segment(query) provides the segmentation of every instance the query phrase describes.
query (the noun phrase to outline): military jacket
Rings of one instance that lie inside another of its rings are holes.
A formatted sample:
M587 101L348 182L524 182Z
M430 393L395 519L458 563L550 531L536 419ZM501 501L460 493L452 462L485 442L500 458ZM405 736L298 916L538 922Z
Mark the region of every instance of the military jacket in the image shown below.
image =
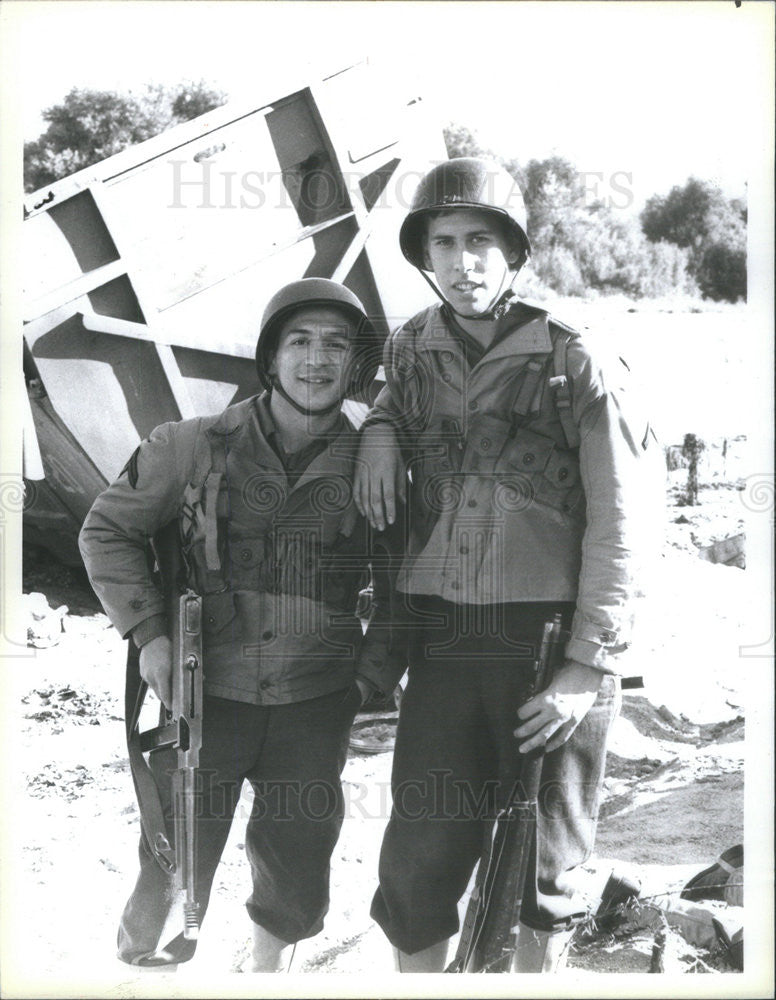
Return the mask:
M625 364L604 365L594 355L584 337L552 321L547 312L520 304L516 325L503 333L477 363L469 367L460 339L452 334L439 305L426 309L388 338L384 356L386 382L366 423L390 422L400 434L409 466L408 546L397 584L403 592L436 595L454 603L496 603L546 601L576 601L572 635L566 651L570 658L607 671L616 671L612 655L629 645L634 598L639 590L639 570L658 521L652 512L644 519L645 506L661 495L659 450L644 415L628 399Z
M80 535L80 547L91 581L107 613L122 635L129 635L138 624L163 611L163 598L150 575L147 557L148 540L173 518L179 519L190 586L203 596L204 689L211 695L259 704L286 703L323 695L351 684L357 674L381 691L391 692L406 665L390 631L389 554L354 508L351 485L356 444L354 428L345 420L295 481L290 482L280 458L269 443L254 398L227 408L221 415L165 424L155 429L134 455L127 470L95 501ZM372 566L377 611L365 636L355 612L359 592L369 581Z

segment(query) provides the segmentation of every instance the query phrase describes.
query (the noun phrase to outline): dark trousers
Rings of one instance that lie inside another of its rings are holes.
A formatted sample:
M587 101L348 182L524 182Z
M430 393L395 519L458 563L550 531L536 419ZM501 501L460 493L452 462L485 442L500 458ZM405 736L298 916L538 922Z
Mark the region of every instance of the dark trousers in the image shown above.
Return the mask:
M402 699L392 773L393 807L381 850L378 888L372 904L372 915L395 946L410 955L456 933L459 925L457 905L468 884L496 809L504 805L520 774L521 760L513 732L517 724L516 709L525 697L541 623L550 607L530 605L512 607L497 629L467 627L457 610L444 627L419 628L415 637L407 689ZM587 860L592 850L604 772L606 736L619 704L619 684L613 677L605 677L595 703L565 745L545 756L539 800L538 833L522 918L532 926L549 929L563 924L578 907L568 879L569 870ZM428 611L434 602L420 602Z
M251 781L255 801L247 823L245 843L254 887L246 904L250 918L279 938L292 943L320 932L329 901L329 862L344 818L340 776L346 759L348 735L360 699L357 687L353 687L299 703L263 707L206 696L203 712L203 740L197 777L197 852L196 891L201 916L205 915L213 880L240 796L243 780ZM129 964L164 964L191 959L197 943L182 938L182 921L175 925L176 901L172 878L162 872L141 836L139 878L122 915L118 935L118 957ZM162 750L151 753L151 763L172 837L171 774L177 764L174 750Z

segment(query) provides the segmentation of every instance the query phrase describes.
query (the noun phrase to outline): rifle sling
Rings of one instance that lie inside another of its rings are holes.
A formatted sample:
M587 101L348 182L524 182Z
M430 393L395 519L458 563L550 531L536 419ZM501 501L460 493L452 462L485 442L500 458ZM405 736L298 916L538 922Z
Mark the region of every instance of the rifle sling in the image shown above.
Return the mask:
M134 784L143 833L151 853L163 871L169 875L175 871L175 850L169 841L159 792L153 775L143 755L143 741L139 729L139 717L147 690L147 683L139 677L138 654L133 642L129 643L125 685L125 711L127 744L130 767ZM157 734L162 730L153 730L149 735Z

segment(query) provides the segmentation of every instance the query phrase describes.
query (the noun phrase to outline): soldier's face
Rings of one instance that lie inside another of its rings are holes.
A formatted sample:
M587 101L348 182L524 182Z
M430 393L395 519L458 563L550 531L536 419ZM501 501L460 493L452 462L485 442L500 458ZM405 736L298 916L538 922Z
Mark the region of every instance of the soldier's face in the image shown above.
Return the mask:
M353 350L352 346L353 328L348 318L337 309L314 306L301 308L285 321L280 332L277 349L270 370L279 380L284 390L301 406L313 409L322 409L335 403L342 398L349 379Z
M434 272L437 284L444 297L456 311L466 316L474 316L487 312L508 280L509 263L517 259L517 253L509 244L503 231L491 214L474 209L458 209L431 218L427 223L426 238L427 263Z

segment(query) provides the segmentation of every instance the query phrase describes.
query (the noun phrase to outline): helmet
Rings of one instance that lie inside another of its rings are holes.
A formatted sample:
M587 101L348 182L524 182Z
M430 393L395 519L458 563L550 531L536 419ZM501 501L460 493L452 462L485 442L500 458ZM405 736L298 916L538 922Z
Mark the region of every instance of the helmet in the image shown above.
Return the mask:
M473 157L460 157L440 163L426 174L416 190L410 210L402 225L399 238L402 251L406 259L417 268L425 271L424 234L424 217L432 212L454 208L466 208L484 210L495 214L505 223L510 236L516 237L519 244L528 253L532 252L526 231L526 208L519 186L507 171L494 161ZM525 259L522 253L510 268L518 271Z
M358 297L343 285L329 279L316 277L297 280L284 286L271 297L263 313L256 351L256 366L260 382L267 390L273 385L269 370L276 350L281 324L297 309L316 305L337 308L355 323L355 351L358 364L344 395L357 397L363 394L376 375L381 351L381 342Z

